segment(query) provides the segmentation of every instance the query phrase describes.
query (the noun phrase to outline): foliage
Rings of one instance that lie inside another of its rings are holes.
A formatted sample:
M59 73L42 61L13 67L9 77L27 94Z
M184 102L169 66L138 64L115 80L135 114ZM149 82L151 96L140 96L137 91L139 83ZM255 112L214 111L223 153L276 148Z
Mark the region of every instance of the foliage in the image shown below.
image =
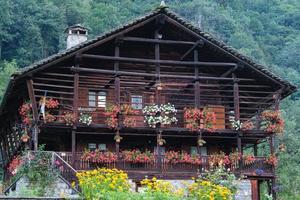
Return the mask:
M9 80L10 80L10 76L18 70L18 68L17 64L15 60L12 60L11 62L3 60L2 62L1 59L1 35L3 32L4 31L0 31L0 102L1 102L6 88ZM4 18L0 18L0 29L1 27L1 19L3 19ZM1 12L0 15L1 17L1 14L4 12ZM0 4L1 6L1 2L0 0ZM3 30L2 28L1 30ZM2 8L3 10L3 7Z
M183 188L177 189L173 186L170 182L162 180L157 180L156 176L151 179L147 179L149 178L144 179L140 182L142 187L144 187L145 188L143 192L149 193L152 195L167 196L170 198L174 197L181 198L179 197L183 198L185 193L183 192L185 192Z
M89 200L98 199L102 199L103 196L108 192L128 192L130 187L128 181L128 177L126 173L120 170L115 169L111 169L99 168L100 169L90 171L80 172L76 174L77 177L79 181L79 185L82 191L82 193L85 199Z
M219 185L217 185L209 181L201 180L196 180L196 182L190 185L188 189L189 191L189 196L190 196L199 200L212 200L210 199L217 200L229 200L233 199L233 195L231 191L227 188L223 186Z
M29 183L29 188L34 188L36 197L37 196L45 196L47 192L48 194L49 192L49 188L51 188L51 186L56 180L58 176L58 172L57 171L53 169L51 161L52 155L51 153L40 152L44 149L44 146L40 146L38 151L31 153L29 152L24 154L23 159L24 160L22 165L17 173L21 174L28 179Z
M208 171L207 172L202 174L197 178L196 182L199 181L208 181L212 183L213 184L222 186L229 189L231 194L235 194L237 189L235 180L237 180L236 176L232 173L231 172L226 170L226 169L222 166L214 170Z

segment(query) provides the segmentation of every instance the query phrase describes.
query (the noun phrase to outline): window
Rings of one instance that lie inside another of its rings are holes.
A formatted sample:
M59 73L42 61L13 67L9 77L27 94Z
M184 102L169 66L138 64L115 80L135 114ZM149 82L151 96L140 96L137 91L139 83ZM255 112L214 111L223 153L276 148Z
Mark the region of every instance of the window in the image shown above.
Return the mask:
M90 90L88 98L89 102L89 106L91 107L95 107L96 105L96 92L91 92Z
M106 106L106 92L98 92L98 100L97 107L105 108Z
M96 144L94 143L88 143L88 148L91 152L92 151L96 150Z
M135 109L142 109L143 105L143 97L140 95L133 95L131 96L131 100L132 108Z
M200 155L205 156L207 156L207 148L205 147L199 147L199 153ZM197 152L198 152L198 148L196 146L192 146L190 150L192 151L190 151L191 155L199 154Z
M90 108L91 107L96 107L96 106L101 108L105 108L106 106L106 92L101 92L89 91L88 98Z
M98 149L101 151L105 151L106 149L106 144L98 144Z

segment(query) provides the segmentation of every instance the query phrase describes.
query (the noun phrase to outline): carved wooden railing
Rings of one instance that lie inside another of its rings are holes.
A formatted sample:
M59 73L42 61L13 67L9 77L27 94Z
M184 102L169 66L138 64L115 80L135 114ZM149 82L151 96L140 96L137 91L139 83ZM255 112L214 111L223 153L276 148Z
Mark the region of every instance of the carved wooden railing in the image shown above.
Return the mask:
M199 156L201 161L200 164L176 163L171 164L164 161L164 156L161 156L161 163L159 166L157 156L155 156L154 162L144 163L131 163L126 161L121 158L117 161L113 162L97 164L92 162L82 160L81 157L82 153L78 152L75 155L74 165L71 165L77 170L89 170L94 169L99 167L112 168L117 168L128 172L133 171L143 171L163 173L183 172L186 173L202 173L206 171L215 169L216 167L210 165L210 156ZM267 158L263 157L256 157L254 161L250 162L242 159L242 166L240 166L238 161L225 166L226 168L235 173L247 174L251 173L251 174L255 175L256 171L259 170L264 173L273 173L273 167L265 162ZM66 161L70 164L72 164L72 156L71 152L58 152L57 154Z

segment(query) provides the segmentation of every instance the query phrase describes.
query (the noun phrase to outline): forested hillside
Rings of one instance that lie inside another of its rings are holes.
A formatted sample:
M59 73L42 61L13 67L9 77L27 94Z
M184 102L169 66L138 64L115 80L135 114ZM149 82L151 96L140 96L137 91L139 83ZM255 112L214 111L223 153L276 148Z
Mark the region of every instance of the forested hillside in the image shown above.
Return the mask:
M89 37L92 38L134 18L154 9L160 4L159 0L39 0L0 0L0 95L1 99L8 79L8 75L15 71L18 67L22 68L40 59L55 53L65 48L65 36L64 31L67 26L80 23L89 28L90 32ZM168 0L167 4L170 8L195 24L205 31L212 33L215 37L219 38L258 62L265 65L277 74L299 86L300 78L300 0ZM300 135L298 131L300 127L300 94L296 93L284 101L281 106L286 122L286 131L276 142L287 146L286 152L280 153L280 163L278 167L278 181L281 199L300 199ZM262 147L261 153L265 152Z

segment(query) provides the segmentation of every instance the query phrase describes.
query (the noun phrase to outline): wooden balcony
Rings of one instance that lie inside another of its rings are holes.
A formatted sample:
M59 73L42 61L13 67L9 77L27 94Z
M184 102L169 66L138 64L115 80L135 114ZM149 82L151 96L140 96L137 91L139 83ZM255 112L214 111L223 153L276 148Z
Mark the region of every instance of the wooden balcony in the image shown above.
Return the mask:
M142 163L134 163L128 162L121 158L120 158L115 162L104 163L98 164L82 160L81 157L83 152L77 152L73 161L72 152L57 152L57 154L73 167L76 171L90 170L101 167L110 168L115 168L126 171L131 179L141 179L145 177L154 177L168 179L189 179L207 171L216 169L216 167L210 165L210 156L199 156L202 163L198 164L192 164L180 163L170 164L164 161L164 155L160 156L156 155L154 162ZM255 161L247 162L246 160L242 160L238 162L225 165L225 168L233 172L238 176L243 175L249 177L263 178L268 177L274 177L274 169L272 165L266 163L266 157L255 157ZM61 169L62 173L64 169Z

